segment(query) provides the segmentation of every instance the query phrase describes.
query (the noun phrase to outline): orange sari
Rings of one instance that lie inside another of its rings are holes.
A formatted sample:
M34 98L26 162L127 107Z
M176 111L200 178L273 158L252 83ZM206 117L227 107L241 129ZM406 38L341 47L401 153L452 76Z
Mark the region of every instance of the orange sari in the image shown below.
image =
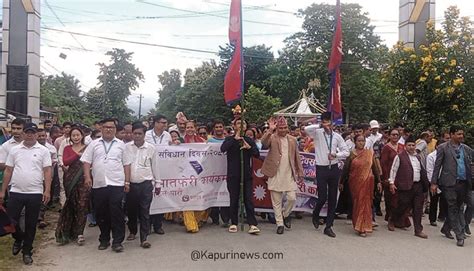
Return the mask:
M352 197L353 203L352 223L355 230L360 233L365 233L372 232L372 208L375 182L373 170L376 166L374 163L374 153L370 150L364 149L363 151L357 152L353 152L352 154L349 171L349 185Z

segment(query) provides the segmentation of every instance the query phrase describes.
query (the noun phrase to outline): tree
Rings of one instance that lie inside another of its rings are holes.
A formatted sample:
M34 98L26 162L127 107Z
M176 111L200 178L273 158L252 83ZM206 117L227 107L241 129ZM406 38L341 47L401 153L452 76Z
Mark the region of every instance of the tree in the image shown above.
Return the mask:
M390 96L384 84L380 84L380 78L388 51L381 43L380 38L373 32L374 26L370 25L370 20L359 4L342 4L343 62L341 66L342 94L343 111L350 116L351 122L367 122L374 118L383 122L387 120L390 106ZM304 10L300 10L300 15L304 18L303 31L295 34L285 40L286 46L280 53L279 59L268 68L270 74L266 86L270 95L281 98L283 105L289 105L297 101L300 89L307 89L310 82L316 80L320 80L320 87L311 89L315 95L324 103L327 99L329 88L328 64L332 43L335 6L326 4L313 4Z
M99 63L100 73L98 77L99 83L98 87L93 94L97 100L97 95L102 95L102 107L92 113L103 116L111 116L119 118L122 120L130 120L132 111L127 107L126 102L132 91L136 89L144 78L142 73L131 61L133 53L128 53L124 50L115 48L111 51L109 51L105 54L110 57L110 64Z
M427 29L427 44L419 47L415 50L398 43L391 52L390 59L390 64L385 75L388 85L395 94L396 108L393 112L393 118L405 120L409 126L420 132L427 128L444 129L455 123L468 126L472 129L474 125L474 110L472 102L474 98L473 77L474 58L471 49L473 45L472 30L473 22L466 18L459 18L459 9L450 6L445 13L445 19L442 30L435 30L434 25L429 23Z
M176 103L178 106L178 111L182 111L190 118L205 122L211 121L215 118L221 118L232 117L229 108L225 105L223 92L224 72L213 60L209 62L204 62L201 66L194 69L195 70L188 69L184 76L184 84L182 88L177 91Z
M248 90L245 94L245 98L244 102L246 111L245 116L249 123L262 123L269 119L275 111L281 109L281 100L267 95L265 90L256 87L251 85Z
M74 76L63 73L59 75L42 76L40 82L40 87L41 105L57 109L59 112L59 122L70 121L76 121L81 122L86 119L83 113L85 108L85 104L80 86L80 82Z
M179 110L176 100L177 92L182 88L181 72L176 69L171 69L173 70L163 72L162 74L158 76L159 81L162 87L158 92L159 96L159 99L155 106L156 107L156 111L164 115L169 119L173 119L175 115Z

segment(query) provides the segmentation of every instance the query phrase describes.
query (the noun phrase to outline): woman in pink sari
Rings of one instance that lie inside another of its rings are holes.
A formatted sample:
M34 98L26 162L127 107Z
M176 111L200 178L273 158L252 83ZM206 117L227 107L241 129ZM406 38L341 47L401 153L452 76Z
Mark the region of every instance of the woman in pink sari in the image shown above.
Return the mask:
M376 166L374 154L372 150L364 148L365 144L365 137L362 135L355 137L355 148L351 153L345 163L341 179L342 183L339 188L342 189L344 183L349 181L349 183L353 204L352 223L355 230L361 237L365 237L367 233L372 233L372 218L373 216L372 207L374 195L374 186L376 185L379 192L382 190L382 186L381 186L378 167Z

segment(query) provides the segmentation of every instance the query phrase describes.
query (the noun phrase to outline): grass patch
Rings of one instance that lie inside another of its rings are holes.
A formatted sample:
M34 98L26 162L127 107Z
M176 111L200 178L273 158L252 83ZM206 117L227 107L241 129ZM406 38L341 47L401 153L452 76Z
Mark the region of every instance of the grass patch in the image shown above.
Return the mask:
M45 215L45 219L49 224L45 229L41 229L37 228L35 239L33 243L33 258L36 263L35 255L45 244L49 240L54 237L54 232L59 215L57 206L55 206L48 210ZM13 256L11 252L12 247L14 240L11 235L7 235L0 238L0 270L19 270L23 265L21 251L17 256Z

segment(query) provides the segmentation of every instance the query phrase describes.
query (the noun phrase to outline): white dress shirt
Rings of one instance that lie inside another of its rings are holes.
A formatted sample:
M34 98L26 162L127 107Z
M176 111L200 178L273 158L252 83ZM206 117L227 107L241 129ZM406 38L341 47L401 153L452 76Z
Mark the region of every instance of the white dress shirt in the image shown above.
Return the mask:
M133 141L126 144L126 155L132 160L131 167L131 183L141 183L147 180L155 180L152 169L152 161L155 154L155 146L145 141L142 146L138 147Z
M421 174L420 175L421 170L421 166L420 162L416 156L417 155L414 155L408 154L413 170L413 174L414 182L419 182ZM398 154L394 159L390 172L389 183L392 184L396 181L395 180L399 167L400 163L400 159Z
M321 166L325 166L337 164L339 160L344 159L349 156L350 152L349 149L341 135L337 134L339 133L332 132L332 141L331 139L331 135L325 133L324 129L319 127L321 125L316 124L305 127L305 131L308 136L312 137L314 141L315 153L315 157L316 165ZM330 161L328 157L329 153L334 154L336 155L336 159ZM331 151L329 152L329 146L330 144Z
M145 142L147 142L156 146L157 145L169 145L171 141L172 141L171 136L168 131L163 131L161 135L157 135L154 130L155 129L150 129L152 130L148 130L145 135Z
M12 167L13 171L10 183L11 187L10 192L30 194L43 194L44 188L43 184L44 182L44 168L52 166L51 155L48 149L44 146L36 142L36 144L29 148L22 143L16 146L11 149L6 162L6 166Z
M93 188L99 188L109 186L124 186L125 182L125 177L124 166L132 164L132 162L125 152L125 144L120 140L114 137L110 142L106 142L103 138L101 138L91 142L87 147L80 160L92 165Z
M382 139L382 134L377 132L376 135L375 135L371 133L366 139L365 149L373 149L374 144L381 139Z
M427 158L426 165L427 176L430 183L431 183L436 159L437 152L436 148L432 153L428 154ZM438 187L437 192L438 194L442 192L441 191ZM441 171L440 169L440 173L441 175Z
M63 158L64 148L67 146L72 145L72 142L70 138L64 138L61 143L60 145L57 153L59 165L64 165L63 162Z

